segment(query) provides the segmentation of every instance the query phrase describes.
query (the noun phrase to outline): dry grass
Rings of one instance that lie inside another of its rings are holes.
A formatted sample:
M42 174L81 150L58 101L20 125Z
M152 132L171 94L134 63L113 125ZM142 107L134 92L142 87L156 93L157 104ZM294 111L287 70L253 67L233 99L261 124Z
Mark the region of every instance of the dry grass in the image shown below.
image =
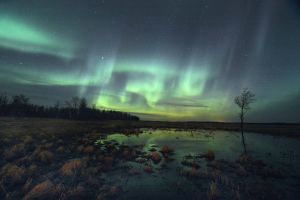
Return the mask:
M223 162L221 162L217 160L214 160L210 162L206 165L215 169L222 170L224 167L222 163Z
M191 178L195 178L199 177L199 170L197 168L193 167L192 167L188 174L189 177Z
M210 150L209 149L206 155L206 159L209 161L213 161L215 159L215 155L214 151Z
M48 180L38 184L28 193L26 195L24 198L24 200L39 199L55 199L55 198L57 195L57 191L54 185L51 181Z
M55 150L59 153L61 153L65 152L65 150L64 146L60 146Z
M145 172L151 174L149 173L153 173L153 169L152 166L145 166L144 169Z
M120 194L121 192L121 188L118 186L111 186L108 191L106 195L109 197L114 197Z
M47 143L43 146L47 149L49 149L53 147L54 145L54 143L52 142L48 142L50 143Z
M115 159L111 156L105 156L103 159L103 163L106 169L107 168L111 168L113 164L114 160Z
M268 177L282 179L286 177L286 175L284 174L285 173L277 169L275 169L268 167L264 167L260 172L260 174L264 177Z
M29 178L29 180L28 178L22 188L22 192L26 194L27 193L31 190L33 186L32 179L33 178Z
M77 121L57 119L33 118L18 118L2 117L0 120L0 125L2 129L2 133L1 137L13 138L16 137L24 136L24 132L34 136L38 138L42 138L54 136L61 137L77 136L83 133L91 132L100 133L104 130L111 131L123 129L125 130L131 127L130 133L134 133L133 128L165 128L196 129L217 130L240 131L240 124L236 123L192 122L164 122L142 121L131 122L125 121L113 121L95 122ZM277 135L299 137L300 124L248 124L246 123L244 128L246 132L256 132Z
M161 161L161 157L159 153L157 152L153 152L150 154L152 161L153 159L153 162L157 164L158 163Z
M167 145L164 145L161 150L162 153L165 154L169 154L174 152L174 150Z
M80 186L76 186L72 188L71 188L66 192L64 200L65 199L75 200L78 199L84 199L85 195L85 191L84 187L79 185Z
M243 154L240 156L239 157L236 162L240 163L242 165L246 165L252 162L252 160L251 156L244 154Z
M216 181L215 183L214 181L210 183L208 193L208 199L211 200L215 200L220 198L221 194L219 189L216 183Z
M85 174L83 175L92 176L93 177L98 174L99 171L101 171L101 168L99 167L89 167L85 169L83 173Z
M76 152L82 153L84 148L84 146L83 145L79 145L76 150L78 151Z
M52 163L54 156L55 155L51 152L47 150L44 150L40 148L38 148L33 154L36 159L41 162L46 163Z
M14 159L18 157L22 157L20 156L24 155L25 151L25 145L23 143L19 143L19 144L14 145L9 149L4 150L3 154L4 158L4 159L9 160Z
M86 167L86 161L82 159L76 159L72 160L66 163L62 166L61 171L64 176L74 176L80 173L83 168Z
M26 136L24 140L23 139L23 143L26 145L29 145L33 144L34 141L32 137L30 136Z
M24 180L25 182L25 175L26 177L25 169L21 168L16 165L8 163L9 164L7 164L1 168L0 176L1 178L1 182L2 182L9 185L16 185L22 183Z
M95 150L94 146L90 145L88 146L83 148L82 151L84 153L90 154L95 152Z
M137 155L135 150L133 149L128 148L124 148L122 149L121 150L121 155L124 159L129 160L130 160L134 159Z
M34 164L31 164L28 169L27 172L28 170L28 174L33 175L37 172L38 168L38 166Z
M243 166L239 166L237 170L237 174L241 176L247 176L248 174L248 173L244 167Z

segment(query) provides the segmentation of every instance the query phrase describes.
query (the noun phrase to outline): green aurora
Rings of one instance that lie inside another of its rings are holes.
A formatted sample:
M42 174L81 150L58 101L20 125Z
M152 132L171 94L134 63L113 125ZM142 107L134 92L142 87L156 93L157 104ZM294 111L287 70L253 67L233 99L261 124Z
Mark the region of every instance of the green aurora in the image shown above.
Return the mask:
M257 20L255 25L257 33L255 37L250 37L247 31L248 27L240 27L240 22L222 22L220 16L215 17L220 23L216 28L200 23L196 39L185 48L181 48L186 42L180 37L191 37L185 33L176 33L169 31L168 26L159 29L148 27L141 22L128 19L127 24L132 23L150 30L152 36L141 28L136 36L131 36L131 29L122 29L108 23L112 18L116 24L124 23L120 18L104 12L100 21L88 11L72 11L68 14L61 12L57 16L54 9L59 3L54 3L52 11L45 10L43 15L27 5L27 11L32 11L31 15L20 8L26 4L22 0L20 4L4 2L0 8L0 76L1 90L10 94L25 93L38 103L52 104L57 100L63 101L73 96L83 96L99 108L119 110L136 114L145 120L174 120L235 121L237 110L232 100L242 88L248 87L256 93L257 101L253 106L253 111L250 115L250 121L272 121L299 122L295 108L299 108L299 70L300 58L296 56L296 52L300 52L299 40L300 30L300 19L295 10L283 3L284 7L273 11L281 13L284 19L295 19L286 24L282 21L278 23L270 10ZM236 27L246 29L237 39L231 36ZM223 36L218 35L221 23L226 23L227 28L222 28ZM289 32L288 36L282 36L281 40L277 39L283 32L283 28ZM201 10L204 17L216 14ZM156 36L166 33L170 37L166 39ZM82 21L73 20L78 13L86 13L78 16ZM244 47L239 42L250 39ZM188 8L177 14L179 19ZM37 3L34 7L44 9L41 4ZM198 13L191 11L192 17ZM237 11L238 14L242 20L242 14ZM267 114L263 114L267 110L272 111ZM166 16L159 16L163 21ZM233 13L230 19L236 17Z

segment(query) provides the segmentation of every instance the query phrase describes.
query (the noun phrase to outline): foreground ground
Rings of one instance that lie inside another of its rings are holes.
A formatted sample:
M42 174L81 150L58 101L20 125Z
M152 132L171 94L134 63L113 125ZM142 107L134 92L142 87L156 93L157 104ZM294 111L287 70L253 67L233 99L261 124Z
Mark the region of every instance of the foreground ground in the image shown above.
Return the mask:
M129 169L122 163L131 162L140 163L143 167L143 173L152 174L154 169L148 160L155 166L158 162L161 168L166 167L161 162L167 163L172 160L172 154L175 150L167 146L157 148L150 152L144 152L136 148L109 142L97 146L95 142L101 137L114 132L120 132L127 135L140 133L140 128L161 128L227 130L238 130L239 124L211 123L197 123L193 122L183 123L159 122L123 122L119 121L107 122L84 122L47 119L24 119L0 118L0 152L1 156L0 165L0 199L88 199L114 199L122 195L122 188L117 184L107 184L102 175L123 167L129 175L135 176L142 172ZM202 155L203 161L195 161L199 158L187 158L182 164L189 167L178 173L198 184L199 179L207 181L208 186L205 190L204 198L215 199L222 199L220 185L229 188L231 192L225 198L236 199L243 199L242 194L255 196L255 199L284 199L283 193L280 189L274 190L269 183L275 180L280 182L287 178L287 174L267 166L263 161L246 156L239 157L234 163L215 159L214 152L210 151ZM298 138L300 134L300 126L295 124L291 125L285 124L247 124L245 128L249 131L277 135L285 135ZM254 181L251 186L251 190L244 185L233 181L239 181L241 177L251 177L254 176L260 177L259 182ZM198 162L204 162L210 169L205 172L200 171ZM295 188L299 187L299 177L295 175ZM180 189L182 182L175 182L174 188ZM230 171L230 176L221 173L225 169Z

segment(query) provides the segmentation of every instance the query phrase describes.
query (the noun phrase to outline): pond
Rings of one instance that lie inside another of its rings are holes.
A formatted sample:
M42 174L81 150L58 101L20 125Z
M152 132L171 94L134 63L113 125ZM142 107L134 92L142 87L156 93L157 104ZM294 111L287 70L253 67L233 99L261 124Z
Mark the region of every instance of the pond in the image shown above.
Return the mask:
M299 199L298 191L300 180L300 140L292 138L274 136L252 133L245 133L248 155L246 161L240 157L243 151L239 132L218 131L165 129L161 130L143 129L142 133L127 136L119 133L111 134L95 143L105 150L105 144L134 148L138 152L134 160L120 160L113 170L107 172L103 176L108 184L121 188L121 194L113 198L120 199L200 199L211 198L228 199L239 198L243 199L264 198L282 198ZM277 191L273 190L278 187ZM168 152L164 152L167 148Z

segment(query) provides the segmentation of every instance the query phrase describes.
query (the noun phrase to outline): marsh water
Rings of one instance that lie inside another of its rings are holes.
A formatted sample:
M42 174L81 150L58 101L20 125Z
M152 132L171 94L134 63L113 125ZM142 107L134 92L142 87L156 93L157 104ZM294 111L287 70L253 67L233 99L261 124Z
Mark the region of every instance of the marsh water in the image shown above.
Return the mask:
M102 138L96 143L98 144L109 141L121 145L126 145L138 149L146 154L156 151L161 153L160 150L166 145L175 151L168 160L163 159L158 163L154 163L150 158L143 163L132 161L121 162L116 169L103 175L109 185L116 185L121 188L122 194L117 199L205 199L211 191L211 182L217 182L208 174L215 174L216 168L211 166L212 161L202 158L209 151L214 152L215 160L224 167L217 167L217 173L232 184L224 184L224 180L217 183L218 187L218 197L222 199L229 199L236 198L247 199L251 198L251 190L256 190L261 191L255 187L260 184L264 186L270 184L271 188L279 188L284 191L284 195L278 198L286 198L295 199L299 198L298 193L300 172L300 140L292 138L275 136L253 133L246 133L245 136L247 146L248 154L256 160L263 161L269 168L278 170L285 174L285 178L281 179L270 177L263 177L249 173L244 176L237 175L235 167L231 168L242 153L243 149L239 132L194 130L185 130L165 129L161 130L143 129L142 133L128 136L118 133L110 134L106 138ZM197 164L197 176L191 171L193 167L185 165L183 161L190 159ZM145 166L151 166L151 173L145 172ZM237 190L238 195L234 194Z

